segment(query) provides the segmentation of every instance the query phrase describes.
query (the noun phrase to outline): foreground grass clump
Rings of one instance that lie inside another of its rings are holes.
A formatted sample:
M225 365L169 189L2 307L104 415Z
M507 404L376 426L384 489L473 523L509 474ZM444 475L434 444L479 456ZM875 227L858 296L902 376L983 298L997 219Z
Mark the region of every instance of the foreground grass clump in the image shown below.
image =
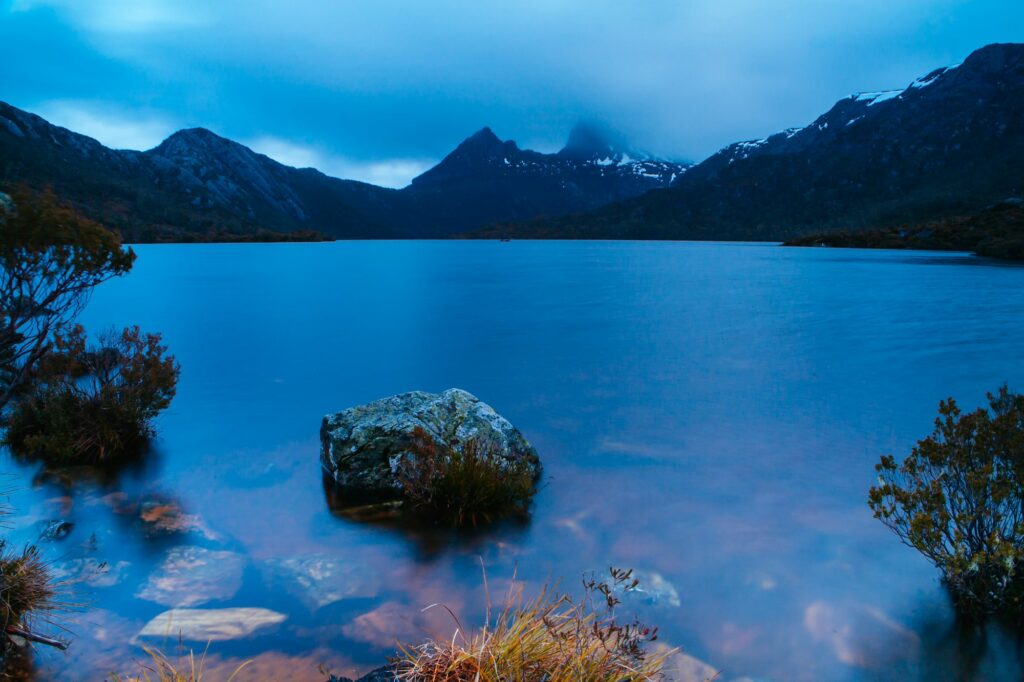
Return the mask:
M58 607L55 588L48 567L33 546L19 552L8 548L5 543L0 542L0 621L4 626L29 631L33 616L54 610Z
M206 653L197 659L193 651L180 652L177 661L173 661L158 649L151 647L142 647L148 657L147 661L139 663L139 673L125 677L117 673L110 675L109 682L203 682L204 678ZM226 682L232 682L236 677L252 661L245 661L228 677Z
M534 473L525 461L512 461L501 456L499 447L482 438L470 438L458 447L450 447L439 443L421 427L416 427L409 450L412 456L401 463L398 473L404 496L416 511L440 522L458 526L488 523L501 518L526 515L535 489Z
M397 679L407 682L635 682L662 679L662 670L672 651L648 652L646 644L657 639L657 631L637 621L621 625L614 612L620 601L617 595L638 587L631 571L611 570L611 580L599 583L593 579L584 580L584 595L579 601L546 587L534 600L513 599L514 585L499 613L492 618L489 607L486 625L469 634L453 615L457 629L452 638L403 648L403 656L395 667Z
M989 394L989 407L963 414L952 399L941 402L933 434L919 442L908 457L898 464L892 456L884 456L876 467L880 482L870 490L869 503L875 515L905 543L925 556L939 569L960 613L973 618L997 613L1020 620L1024 615L1024 397L1002 388L996 395Z
M17 399L9 417L5 443L20 456L38 457L52 464L92 464L108 462L138 453L153 435L152 420L169 405L175 393L179 367L172 356L168 356L158 334L144 334L136 327L102 335L98 346L88 346L84 329L77 324L66 333L56 335L52 351L41 360L30 391Z
M48 622L47 615L66 607L59 601L56 587L49 568L33 546L19 551L9 548L5 541L0 541L0 628L0 677L8 671L8 661L13 651L12 638L17 638L22 643L37 643L64 649L68 646L65 642L39 634L34 630L38 620Z

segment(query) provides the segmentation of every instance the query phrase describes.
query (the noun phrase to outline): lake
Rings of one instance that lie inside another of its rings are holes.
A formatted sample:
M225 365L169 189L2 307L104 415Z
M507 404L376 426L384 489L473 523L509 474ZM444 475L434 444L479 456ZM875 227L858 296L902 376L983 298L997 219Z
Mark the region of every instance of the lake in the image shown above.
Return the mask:
M701 679L711 665L726 680L870 680L1019 679L1024 671L1017 636L993 626L981 633L957 627L934 569L872 517L866 501L880 454L903 455L931 429L938 401L950 395L971 409L1002 383L1024 388L1024 269L960 254L785 248L762 244L444 241L140 246L132 274L99 287L81 320L91 330L134 324L160 332L183 368L177 398L158 421L159 437L146 465L106 478L79 472L49 473L4 459L15 490L9 536L18 544L33 540L49 518L74 522L69 535L41 547L72 580L77 611L62 618L74 636L70 652L38 654L40 678L99 679L144 657L134 635L182 594L172 582L200 564L214 576L184 587L191 608L259 607L285 617L247 637L211 642L206 667L215 674L256 656L248 674L321 681L318 664L345 675L379 666L401 641L452 635L452 618L430 604L445 603L469 626L485 613L482 563L493 595L515 574L529 593L551 579L574 592L584 571L634 567L650 589L626 603L682 650L680 678ZM318 432L322 415L394 393L462 387L490 404L524 432L544 460L545 478L530 521L466 535L396 526L371 514L345 513L333 507L320 473ZM146 500L181 506L192 529L181 536L152 536L137 521ZM184 570L162 582L158 573L169 554ZM179 644L172 634L163 645L173 656Z

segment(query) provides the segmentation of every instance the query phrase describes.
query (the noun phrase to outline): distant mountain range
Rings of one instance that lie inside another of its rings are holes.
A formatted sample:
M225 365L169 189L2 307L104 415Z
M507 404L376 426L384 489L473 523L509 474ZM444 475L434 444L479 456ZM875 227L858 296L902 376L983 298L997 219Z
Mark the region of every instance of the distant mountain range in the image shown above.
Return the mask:
M440 162L400 191L328 176L314 169L291 168L202 128L180 130L149 151L110 150L91 138L64 129L8 104L0 103L0 183L26 185L38 189L49 186L91 216L136 241L192 240L197 238L230 239L267 232L290 233L311 231L337 238L439 237L480 228L496 221L514 221L591 209L668 185L690 165L650 159L613 145L594 126L576 126L565 148L552 155L521 149L512 141L502 141L487 127L470 136Z
M695 166L647 158L613 143L594 127L577 126L564 149L550 155L522 149L484 127L400 191L329 177L314 169L294 169L202 128L178 131L154 149L143 152L116 150L0 102L0 183L50 186L94 218L138 241L236 237L264 231L285 232L313 231L337 238L480 236L588 238L781 240L805 234L884 227L973 215L989 206L1024 195L1024 44L994 44L975 51L962 64L935 70L900 90L856 94L843 99L808 126L786 130L762 139L732 144Z
M937 69L900 90L855 94L843 99L808 126L780 132L762 139L732 144L685 172L673 185L584 214L492 227L477 236L644 239L781 240L806 233L874 228L971 215L1007 199L1024 196L1024 44L993 44L975 51L960 65Z

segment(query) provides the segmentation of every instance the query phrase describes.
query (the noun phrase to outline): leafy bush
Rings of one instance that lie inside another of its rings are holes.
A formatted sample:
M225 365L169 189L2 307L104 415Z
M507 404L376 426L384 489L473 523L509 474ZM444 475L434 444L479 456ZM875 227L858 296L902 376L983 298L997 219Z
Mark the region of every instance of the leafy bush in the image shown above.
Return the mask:
M23 189L13 193L13 202L0 202L0 410L4 407L24 385L48 351L53 333L71 321L81 309L93 287L105 280L128 273L136 254L124 248L118 235L82 216L70 205L59 201L52 192L35 194Z
M524 601L513 598L516 586L510 590L501 609L493 619L488 612L486 625L469 634L455 618L456 632L451 638L427 642L414 647L403 647L403 655L396 667L397 679L408 682L505 682L512 680L523 682L637 682L658 679L671 651L647 652L647 644L657 639L657 630L637 621L627 624L618 622L615 610L620 602L616 595L638 586L631 572L612 569L610 581L598 582L592 578L584 580L584 597L578 600L545 587L535 599Z
M104 463L138 453L152 435L152 419L169 405L175 393L179 367L172 356L167 356L159 334L143 334L138 327L128 327L120 333L104 333L97 348L88 346L84 329L77 324L67 332L56 336L52 352L43 358L33 379L31 391L18 399L10 416L5 441L16 453L58 464Z
M505 459L494 444L482 438L472 438L456 447L439 444L422 427L416 427L409 450L412 456L402 461L398 473L404 496L416 510L442 522L458 525L475 525L511 516L526 514L535 489L533 473L527 464Z
M918 443L909 456L899 464L892 456L884 456L876 467L880 482L870 490L869 503L876 516L906 544L916 549L938 567L960 610L967 615L980 615L1002 612L1021 617L1024 593L1024 444L1024 396L1012 394L1004 387L996 395L988 394L989 408L963 414L952 399L940 403L934 433Z

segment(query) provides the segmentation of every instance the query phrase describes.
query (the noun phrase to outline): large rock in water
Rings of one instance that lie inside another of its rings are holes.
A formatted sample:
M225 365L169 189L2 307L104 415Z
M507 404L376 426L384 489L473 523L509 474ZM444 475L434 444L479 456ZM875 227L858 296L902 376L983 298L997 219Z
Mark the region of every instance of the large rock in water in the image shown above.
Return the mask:
M469 439L482 438L494 444L500 456L510 463L524 462L533 470L535 481L540 479L541 465L537 452L511 423L473 395L461 389L450 389L439 394L416 391L389 397L323 417L321 429L321 461L325 470L341 487L344 492L360 497L395 498L400 496L401 488L397 473L399 463L411 454L408 449L417 426L423 428L438 444L457 449Z

